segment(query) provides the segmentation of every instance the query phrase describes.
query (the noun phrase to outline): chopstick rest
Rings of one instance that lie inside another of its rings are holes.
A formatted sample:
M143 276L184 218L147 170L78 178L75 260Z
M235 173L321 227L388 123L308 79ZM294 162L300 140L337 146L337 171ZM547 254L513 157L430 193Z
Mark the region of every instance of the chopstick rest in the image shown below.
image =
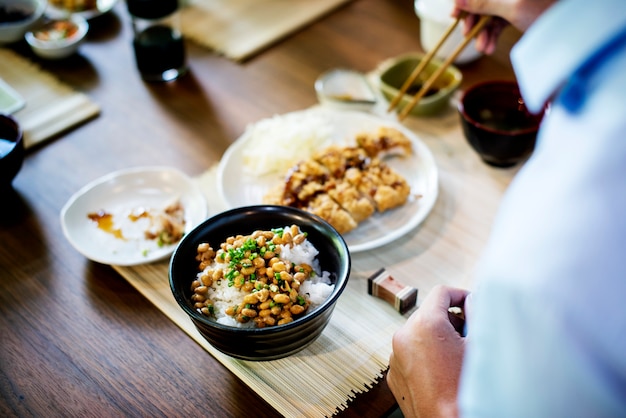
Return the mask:
M383 267L368 278L368 294L379 298L389 303L399 312L403 314L412 308L416 306L418 289L406 285L395 279L384 269Z

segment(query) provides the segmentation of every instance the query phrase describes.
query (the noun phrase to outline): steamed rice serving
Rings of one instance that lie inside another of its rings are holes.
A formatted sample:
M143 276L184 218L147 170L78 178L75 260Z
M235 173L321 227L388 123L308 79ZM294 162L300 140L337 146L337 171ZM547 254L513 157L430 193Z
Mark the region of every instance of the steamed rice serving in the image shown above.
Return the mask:
M330 273L321 271L317 258L318 252L298 226L294 225L265 231L255 231L249 235L230 236L216 251L207 243L203 243L198 246L196 259L199 263L199 272L192 284L194 306L198 311L222 324L231 326L260 327L275 326L289 323L311 311L324 302L335 288L330 279Z
M247 128L245 134L247 138L246 145L243 151L243 169L253 175L260 175L274 174L281 175L292 166L293 162L308 158L319 148L330 145L332 133L331 124L328 118L321 114L306 112L296 112L284 115L276 115L271 118L262 120ZM279 149L279 154L275 151Z

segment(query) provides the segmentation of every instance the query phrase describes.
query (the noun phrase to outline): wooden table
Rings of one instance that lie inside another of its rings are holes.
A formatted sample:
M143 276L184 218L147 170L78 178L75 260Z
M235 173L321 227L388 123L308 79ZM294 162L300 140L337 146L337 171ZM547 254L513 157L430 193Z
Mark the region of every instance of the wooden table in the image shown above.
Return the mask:
M321 72L338 66L367 72L389 57L420 49L419 24L409 0L356 0L244 63L236 63L189 43L187 47L190 74L172 84L144 84L137 74L132 51L130 22L122 1L111 13L93 20L90 34L79 55L62 62L40 62L44 68L93 99L102 109L101 116L30 151L14 184L15 194L0 197L0 416L276 416L277 412L209 355L124 280L111 267L91 262L74 250L62 234L59 213L66 200L86 182L113 171L131 166L164 165L176 167L192 176L199 175L218 160L249 123L278 114L306 108L317 103L312 83ZM461 188L477 172L495 187L479 231L486 231L497 199L513 172L487 168L462 143L437 145L431 137L435 156L443 158L441 182ZM462 253L464 246L455 246L455 238L447 239L440 270L422 281L409 273L409 281L420 288L420 298L436 282L463 285L487 232L479 233L470 256ZM499 53L460 68L465 76L462 87L490 78L513 78L507 52L519 34L506 32ZM395 404L384 380L366 394L358 396L341 416L386 416ZM437 206L438 215L428 219L429 230L463 235L463 231L450 231L446 223L464 201L457 196L470 191L445 189ZM392 259L398 271L411 271L415 258L408 253ZM448 275L446 258L464 257L462 267ZM355 257L355 265L367 266L367 254ZM35 61L23 44L13 47ZM416 256L427 251L426 247L411 248ZM456 152L462 159L447 158ZM405 248L413 238L402 241ZM383 255L394 253L388 248Z

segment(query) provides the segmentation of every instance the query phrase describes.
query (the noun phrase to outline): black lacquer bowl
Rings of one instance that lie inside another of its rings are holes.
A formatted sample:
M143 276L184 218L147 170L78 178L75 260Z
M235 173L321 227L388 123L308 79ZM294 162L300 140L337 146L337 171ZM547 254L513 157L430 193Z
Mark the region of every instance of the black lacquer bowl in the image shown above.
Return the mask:
M543 111L539 114L533 114L528 111L522 98L519 87L515 81L497 80L479 83L468 88L461 97L458 108L464 134L470 145L485 163L498 167L510 167L527 159L533 152L539 127L543 117Z
M22 167L25 156L25 149L23 141L23 132L16 119L8 115L0 114L0 190L4 191L11 188L12 182Z
M207 341L218 350L233 357L246 360L271 360L285 357L300 351L316 340L329 322L337 301L345 288L350 274L351 260L347 245L339 233L324 220L307 212L289 207L265 205L238 208L218 214L200 224L183 238L170 259L169 276L171 289L176 300L182 309L187 313L198 330ZM335 286L329 297L320 305L310 312L290 323L278 326L261 328L242 328L221 324L195 310L193 306L191 284L198 272L198 263L195 259L198 243L207 242L215 249L228 237L239 234L248 235L257 230L267 230L293 225L298 225L302 231L307 233L307 238L319 252L317 258L323 271L329 271Z

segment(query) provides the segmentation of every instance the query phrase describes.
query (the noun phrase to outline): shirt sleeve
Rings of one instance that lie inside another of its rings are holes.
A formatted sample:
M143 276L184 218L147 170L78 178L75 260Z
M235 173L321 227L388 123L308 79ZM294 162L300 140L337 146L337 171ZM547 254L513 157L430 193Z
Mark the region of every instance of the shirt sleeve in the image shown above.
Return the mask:
M619 372L619 366L611 364L610 355L603 356L603 349L592 336L587 334L586 329L573 322L559 304L547 297L520 292L512 286L498 282L481 288L475 296L472 321L468 336L468 350L463 369L460 399L461 417L535 417L611 417L626 416L626 384ZM616 347L614 352L623 350Z
M534 154L519 172L505 195L476 275L459 396L459 408L461 417L547 417L626 417L626 175L626 37L622 37L626 20L625 2L615 0L590 3L582 0L561 2L533 26L520 42L514 64L526 91L533 90L539 107L547 97L553 97L552 108L542 124ZM576 81L580 102L573 111L556 92L583 63L588 70ZM583 48L565 33L574 30L594 41ZM543 24L552 26L553 31L544 32ZM538 60L533 58L534 51L540 51ZM534 82L542 77L550 83ZM572 15L579 20L572 24Z

